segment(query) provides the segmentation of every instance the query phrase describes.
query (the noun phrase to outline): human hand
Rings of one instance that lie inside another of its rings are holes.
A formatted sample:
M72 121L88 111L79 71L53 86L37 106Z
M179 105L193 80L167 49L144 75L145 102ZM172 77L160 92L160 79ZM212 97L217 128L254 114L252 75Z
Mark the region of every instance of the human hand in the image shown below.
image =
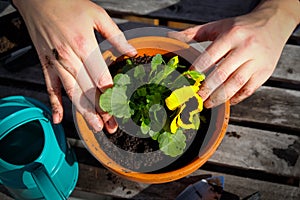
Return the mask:
M126 53L129 56L134 56L137 52L132 46L128 44L123 34L112 20L103 9L90 1L86 0L63 0L14 0L13 2L21 14L25 22L34 45L36 49L43 68L45 80L51 103L54 123L60 123L63 117L63 112L61 86L63 86L68 96L77 109L83 116L92 129L96 132L101 131L104 126L108 132L113 133L117 128L117 124L114 118L100 110L97 97L99 97L101 92L113 84L112 79L97 43L94 32L94 28L114 46L122 53Z
M257 8L247 15L217 21L187 29L181 32L170 32L169 36L186 42L197 41L213 41L208 47L205 52L201 54L193 64L194 68L199 71L205 72L216 66L214 70L209 74L198 92L204 101L204 106L208 108L218 105L230 99L230 104L236 104L252 94L257 89L270 77L274 70L284 46L288 38L296 26L300 21L299 11L300 5L299 1L294 0L282 1L272 0L274 1L263 1Z

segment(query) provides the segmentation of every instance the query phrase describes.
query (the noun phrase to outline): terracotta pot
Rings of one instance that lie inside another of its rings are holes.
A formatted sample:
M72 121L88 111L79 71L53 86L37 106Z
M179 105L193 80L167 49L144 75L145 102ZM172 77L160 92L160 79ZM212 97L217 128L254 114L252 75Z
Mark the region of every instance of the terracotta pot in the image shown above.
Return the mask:
M185 177L201 167L214 153L221 142L225 134L228 125L230 109L230 104L227 102L214 109L214 122L210 126L210 132L208 137L207 135L203 143L205 143L198 156L193 159L190 163L188 163L182 168L171 171L159 173L143 173L130 170L119 165L106 154L101 148L93 132L88 127L81 114L77 112L75 114L75 118L77 125L77 129L81 138L92 155L101 162L103 166L120 176L130 180L146 183L161 183L170 182ZM163 54L172 52L179 55L188 61L192 62L199 54L199 52L185 43L173 39L162 37L154 37L150 36L148 37L143 37L130 40L129 41L138 51L139 55L143 56L144 54L152 56L158 53ZM111 51L106 51L103 55L108 64L117 59Z

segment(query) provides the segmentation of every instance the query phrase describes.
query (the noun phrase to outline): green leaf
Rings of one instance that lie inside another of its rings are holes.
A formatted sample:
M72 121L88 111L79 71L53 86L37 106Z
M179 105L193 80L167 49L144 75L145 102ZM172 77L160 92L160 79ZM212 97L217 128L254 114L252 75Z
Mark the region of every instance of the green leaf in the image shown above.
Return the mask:
M167 114L163 106L159 104L155 104L151 106L149 110L150 124L151 130L157 132L161 131L164 127L167 119Z
M147 91L145 87L141 87L137 89L136 93L139 97L143 97L147 95Z
M150 130L150 128L146 123L145 125L144 120L141 125L141 132L146 135Z
M169 60L167 64L167 66L171 67L175 69L178 67L179 60L178 56L175 56Z
M111 95L111 114L119 118L130 118L133 112L130 108L128 98L126 94L126 87L124 86L122 87L113 87Z
M175 157L182 154L186 146L186 136L184 135L182 130L178 129L176 133L174 134L173 134L169 132L165 132L159 135L158 139L159 145L160 150L162 151L167 155L172 156L170 157Z
M126 74L125 74L119 73L121 74L117 74L114 78L113 81L115 85L119 86L123 86L128 85L131 83L130 77Z
M194 125L196 130L199 129L200 125L200 118L198 113L194 115L193 118L193 122L192 122Z
M126 59L126 65L133 65L132 61L130 59Z
M205 75L203 73L193 70L189 70L185 72L184 71L183 75L189 75L192 79L196 81L196 80L200 78L200 82L204 80L205 79Z
M99 105L102 110L111 114L112 114L111 111L112 111L111 106L112 102L111 98L112 94L112 88L108 88L100 97L99 101Z
M200 114L200 119L203 123L207 123L206 118L205 116L201 115Z
M156 74L157 70L157 67L163 63L164 61L161 54L157 54L152 58L151 63L151 70L149 76L150 77L153 75L151 74Z
M163 59L161 54L157 54L152 58L151 63L151 67L152 71L155 71L157 68L157 66L162 64L163 63Z
M139 65L135 67L134 72L134 78L138 78L138 79L142 80L145 76L146 75L145 70L143 65Z
M166 65L162 66L162 68L155 76L151 78L149 82L152 83L166 85L166 83L165 81L168 77L178 66L178 61L179 63L178 56L174 56L174 57L170 59L168 63ZM163 82L163 83L160 82L164 81Z
M181 75L177 77L174 81L169 84L168 83L169 88L173 91L182 87L185 86L191 85L191 83L190 83L188 78L184 76Z
M151 130L150 129L149 134L153 140L157 140L160 134L160 132L156 132Z
M166 63L163 59L162 55L158 54L151 59L151 65L150 74L146 73L146 68L142 65L133 64L133 61L129 59L126 60L126 64L123 69L127 69L126 74L117 74L114 78L114 86L111 88L106 90L100 97L99 104L102 109L114 116L122 119L124 124L130 119L140 126L140 130L141 134L148 134L153 140L157 140L161 151L162 151L167 155L174 157L181 155L186 147L186 137L183 132L183 129L178 129L175 134L170 133L169 126L173 117L176 112L167 114L164 100L170 94L170 90L180 88L186 85L194 84L196 80L202 81L206 77L202 73L195 71L187 71L180 75L174 71L179 67L186 68L185 66L180 66L178 56L175 56ZM200 127L200 122L205 121L199 114L191 116L190 120L196 127ZM132 90L136 90L131 96L127 96ZM135 86L140 84L144 86L137 88ZM147 81L145 77L149 77Z
M159 71L152 79L151 78L149 82L151 83L158 84L162 81L160 80L163 80L164 76L164 71Z

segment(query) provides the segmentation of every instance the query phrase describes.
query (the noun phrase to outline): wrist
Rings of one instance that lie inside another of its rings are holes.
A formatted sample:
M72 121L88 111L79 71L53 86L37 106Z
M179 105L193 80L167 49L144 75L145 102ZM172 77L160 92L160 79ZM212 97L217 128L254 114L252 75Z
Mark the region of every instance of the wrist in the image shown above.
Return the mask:
M259 26L264 28L268 33L276 37L283 45L288 39L296 28L300 21L300 2L297 0L261 0L260 4L249 14L259 25Z
M289 23L295 28L299 23L300 25L300 1L298 0L262 0L260 4L254 9L257 10L263 10L267 12L271 13L271 15L278 16L282 18L288 20L284 23Z

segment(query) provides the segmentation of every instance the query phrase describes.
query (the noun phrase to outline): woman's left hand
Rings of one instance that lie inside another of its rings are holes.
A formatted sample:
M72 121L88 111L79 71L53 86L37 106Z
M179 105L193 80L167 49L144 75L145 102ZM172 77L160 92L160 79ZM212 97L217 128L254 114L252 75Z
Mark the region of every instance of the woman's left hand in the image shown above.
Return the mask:
M213 41L204 52L200 56L193 65L196 70L204 72L210 69L215 65L216 67L208 76L201 87L198 93L203 99L205 107L210 108L218 105L230 99L231 104L236 104L249 96L265 82L272 74L275 68L285 44L294 29L300 21L299 11L300 7L299 1L292 0L284 1L275 1L263 1L257 8L247 15L217 21L187 29L181 32L170 32L169 36L186 42L197 41Z

